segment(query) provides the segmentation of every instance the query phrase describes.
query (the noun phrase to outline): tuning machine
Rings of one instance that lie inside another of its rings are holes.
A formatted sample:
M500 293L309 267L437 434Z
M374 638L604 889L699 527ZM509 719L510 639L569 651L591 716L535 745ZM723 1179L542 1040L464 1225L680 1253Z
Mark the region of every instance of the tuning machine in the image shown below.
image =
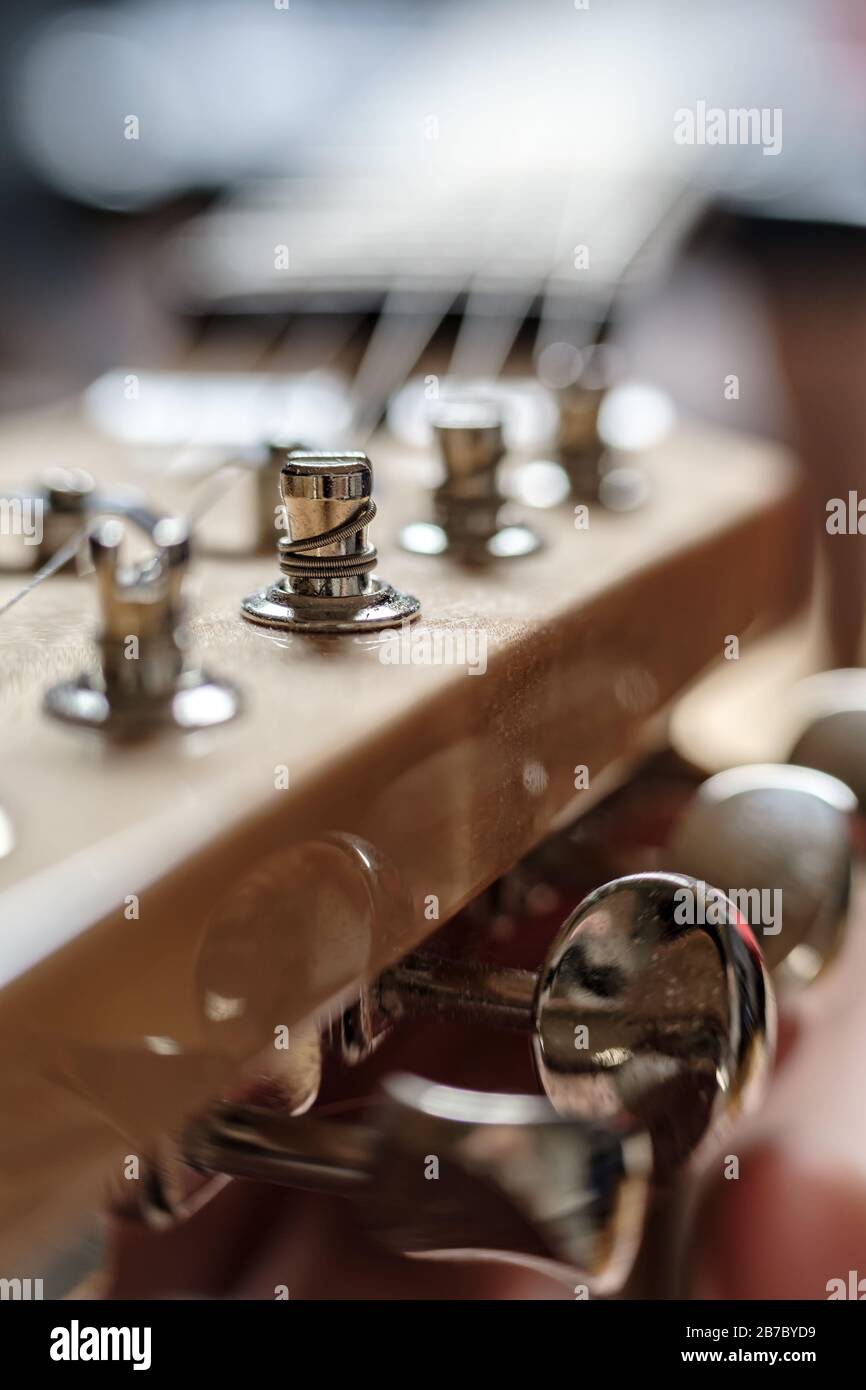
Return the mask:
M443 404L433 418L433 427L446 477L433 494L433 519L411 523L400 532L400 544L410 552L426 555L450 554L463 562L478 563L523 557L538 550L541 543L537 535L524 523L503 524L502 513L508 502L499 489L497 470L504 453L502 417L497 405L482 401L452 401Z
M821 672L800 682L794 695L800 710L800 731L790 755L790 762L822 771L839 779L851 788L862 811L866 806L866 758L862 755L866 736L866 671L854 668Z
M608 510L622 512L634 510L645 501L648 489L645 475L636 467L622 463L606 438L602 425L603 411L612 394L618 391L618 373L615 355L607 344L598 344L583 355L579 373L575 379L557 388L558 424L556 447L558 460L568 477L573 495L578 500L599 502Z
M759 1091L773 1053L774 1001L756 945L729 903L719 919L705 912L704 886L679 875L648 874L613 881L586 898L564 922L537 974L415 955L386 971L343 1016L342 1038L358 1061L404 1013L459 1019L528 1032L545 1096L476 1093L404 1075L390 1076L372 1113L351 1124L244 1103L213 1106L177 1136L177 1154L199 1174L251 1179L356 1198L368 1225L394 1249L415 1255L513 1259L606 1294L623 1286L641 1240L650 1191L719 1137Z
M304 451L304 446L296 441L288 442L278 439L272 439L237 450L227 451L220 457L219 466L252 476L254 491L254 509L252 535L250 542L237 549L214 548L213 552L221 558L272 553L278 533L285 529L285 506L281 500L280 479L282 466L289 453Z
M272 553L275 541L275 533L283 529L285 517L285 503L281 495L281 474L282 466L289 454L304 452L303 445L296 441L289 442L275 439L261 446L254 456L254 463L256 471L256 538L255 549L258 554Z
M26 512L35 543L26 547L31 553L27 565L19 568L39 569L84 530L90 520L107 515L122 517L136 526L146 534L151 535L160 518L146 503L145 499L134 490L121 488L105 491L97 487L91 475L83 469L55 467L47 470L40 482L30 491L15 494L8 500ZM76 561L73 553L63 568L71 568Z
M725 896L683 875L647 873L616 879L589 895L562 924L538 972L444 960L425 953L413 954L384 973L342 1017L342 1053L351 1063L366 1057L387 1029L403 1016L428 1015L499 1027L528 1035L540 1084L560 1114L627 1128L645 1129L652 1138L656 1174L665 1179L749 1103L760 1089L775 1045L774 997L755 940Z
M377 549L368 541L368 528L377 511L372 498L373 472L369 459L362 453L307 453L292 451L280 465L280 486L287 531L277 544L282 577L273 584L243 600L240 613L249 622L269 628L319 633L371 632L415 619L421 609L418 601L373 574L377 560Z
M182 589L189 558L189 537L185 522L165 517L156 523L151 534L157 552L145 562L122 570L119 557L124 537L123 524L114 519L100 523L89 536L90 552L97 582L102 619L98 636L99 670L95 675L85 671L76 679L50 688L45 697L45 712L65 723L96 729L121 740L139 737L164 727L190 731L224 723L238 713L240 698L236 689L187 664Z
M559 1117L543 1097L471 1092L397 1073L386 1080L371 1123L352 1125L310 1117L295 1119L253 1107L217 1107L189 1128L182 1143L187 1162L199 1170L359 1198L363 1218L380 1238L399 1252L431 1257L510 1258L604 1293L622 1287L641 1238L648 1191L649 1145L640 1134L618 1135L609 1129Z
M759 940L766 961L779 983L788 987L810 983L838 949L846 928L852 868L851 817L857 805L853 792L838 779L811 768L777 764L736 767L710 777L697 788L677 822L665 858L673 868L724 886L735 899L743 897L742 908Z

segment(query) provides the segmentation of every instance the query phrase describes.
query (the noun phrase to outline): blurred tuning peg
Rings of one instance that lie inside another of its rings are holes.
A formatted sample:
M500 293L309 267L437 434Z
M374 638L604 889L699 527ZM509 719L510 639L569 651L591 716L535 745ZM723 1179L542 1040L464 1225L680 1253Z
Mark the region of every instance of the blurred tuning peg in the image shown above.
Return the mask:
M604 466L605 447L599 431L599 416L603 402L615 379L609 355L601 346L588 355L577 378L557 391L559 415L557 445L559 460L568 474L575 496L596 499Z
M154 525L152 538L158 550L147 562L123 571L119 559L125 531L119 520L106 520L91 533L90 550L100 601L102 624L98 637L100 668L96 677L85 671L76 679L50 688L45 697L45 712L64 722L100 730L122 739L141 736L161 726L188 731L226 722L239 711L239 695L232 686L215 680L186 663L182 585L189 558L189 537L185 522L165 517Z
M97 488L91 475L83 469L56 467L47 470L33 490L16 494L12 500L27 514L28 525L34 533L35 544L27 546L27 568L40 568L85 527L89 519L104 515L122 516L150 535L160 519L139 493L131 489L121 488L105 491ZM67 570L75 567L74 554L62 568Z
M394 1249L415 1255L513 1259L573 1282L583 1281L596 1292L612 1292L625 1282L640 1240L647 1199L650 1148L641 1134L619 1135L602 1127L559 1117L543 1097L468 1092L400 1073L387 1079L371 1126L340 1124L310 1116L296 1120L250 1107L219 1107L191 1126L183 1140L187 1163L202 1171L342 1194L358 1199L371 1228ZM432 1162L436 1162L436 1181L428 1180Z
M345 1058L354 1062L368 1053L391 1024L404 1015L432 1015L524 1032L530 1037L538 1078L559 1114L650 1132L656 1172L663 1177L688 1160L700 1144L747 1105L762 1083L776 1038L773 995L755 941L725 897L694 880L674 874L648 873L616 879L589 895L564 922L538 972L443 960L423 953L413 954L384 973L342 1017L342 1041Z
M814 768L838 778L852 788L861 809L866 808L866 678L866 671L859 669L842 669L820 673L801 682L797 688L796 697L803 710L802 728L788 760L804 767Z
M285 523L280 484L282 466L290 453L303 451L304 446L296 441L272 440L255 451L253 462L256 472L256 531L255 550L259 553L272 553L275 543L275 533L283 529Z
M838 947L846 924L851 870L850 815L856 808L855 796L840 780L810 768L770 764L732 768L708 779L695 792L676 827L666 857L673 868L724 886L758 937L767 965L785 985L802 984L812 980Z
M399 533L402 547L417 554L438 555L448 553L465 562L477 563L521 557L535 552L541 544L535 533L525 524L502 525L500 514L507 503L498 486L497 468L505 452L500 408L491 402L450 401L442 405L432 421L446 476L433 495L433 520L410 523Z
M43 533L37 556L38 566L44 564L81 529L89 515L95 489L94 479L82 469L53 468L47 472L36 495L43 502ZM74 566L74 557L66 567Z
M602 426L603 409L612 394L618 394L618 376L615 355L606 344L598 344L586 354L579 374L573 382L559 388L556 393L559 416L557 439L557 457L569 479L573 496L584 501L598 501L610 511L630 511L642 505L648 494L646 478L640 469L620 463Z

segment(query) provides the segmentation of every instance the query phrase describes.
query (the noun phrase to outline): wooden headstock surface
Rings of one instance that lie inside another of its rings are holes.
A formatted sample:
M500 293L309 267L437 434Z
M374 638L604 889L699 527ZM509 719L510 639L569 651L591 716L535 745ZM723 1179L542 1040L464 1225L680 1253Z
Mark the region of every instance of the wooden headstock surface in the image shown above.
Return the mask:
M591 804L656 737L674 697L723 652L725 637L780 623L802 603L808 582L800 478L780 450L762 443L681 426L643 461L651 484L650 501L639 511L618 517L593 507L588 529L576 529L570 503L533 517L546 545L536 556L479 570L403 554L393 542L400 525L424 513L423 456L383 433L370 443L380 513L374 524L382 574L421 599L421 625L402 640L420 645L436 632L468 635L475 666L382 661L392 638L275 637L241 623L238 602L277 572L273 557L197 555L189 621L196 655L244 690L243 714L225 727L118 748L48 721L40 710L45 687L93 662L94 594L86 579L59 575L0 618L0 800L12 841L0 861L0 1114L0 1227L4 1256L30 1245L95 1195L118 1164L230 1086L283 1025L295 1030L421 941L541 839L559 819ZM1 485L25 483L48 460L87 467L102 482L131 479L122 448L95 433L74 403L44 416L13 419L3 426ZM188 496L163 474L151 489L162 506L183 509ZM0 605L20 584L12 575L0 580ZM578 767L587 769L589 787L575 789Z

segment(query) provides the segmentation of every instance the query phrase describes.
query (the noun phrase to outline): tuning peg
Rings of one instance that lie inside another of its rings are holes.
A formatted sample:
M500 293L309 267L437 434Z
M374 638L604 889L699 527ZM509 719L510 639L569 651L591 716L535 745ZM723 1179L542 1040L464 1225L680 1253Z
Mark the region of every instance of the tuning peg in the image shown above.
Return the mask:
M598 498L601 482L609 463L599 427L599 418L603 404L616 379L615 360L607 347L600 343L584 355L579 372L575 379L557 390L556 395L559 415L557 439L558 458L569 477L574 495L591 500Z
M303 446L297 441L275 440L256 447L251 453L248 460L255 471L256 503L256 526L254 550L258 553L271 553L275 544L275 532L281 529L284 508L280 486L282 465L291 453L303 452Z
M820 673L801 682L797 691L797 700L803 708L802 728L789 757L791 763L820 770L839 779L851 788L861 808L866 807L866 758L863 751L866 746L866 671L859 669L842 669Z
M770 764L732 768L706 780L694 794L676 827L666 855L670 866L712 883L721 884L749 922L770 968L786 986L810 982L839 946L846 925L851 871L850 816L857 804L851 790L835 778L809 768Z
M567 472L575 495L590 498L597 497L603 466L605 447L598 430L598 416L609 385L607 378L601 371L588 371L576 381L560 389L557 393L559 416L557 446L559 460Z
M390 1025L403 1015L433 1015L520 1031L530 1036L538 1080L560 1114L647 1130L652 1137L657 1174L665 1176L690 1158L699 1145L748 1104L760 1086L775 1044L774 1000L757 945L730 902L704 884L677 874L647 873L616 879L588 896L564 922L538 972L444 960L425 953L413 954L384 973L342 1018L343 1055L355 1062L371 1050Z
M89 520L102 515L122 516L150 535L159 519L139 493L131 489L116 488L106 492L97 488L91 475L81 468L54 467L47 470L33 489L16 494L10 500L26 511L28 522L36 534L36 543L26 545L28 568L41 568L79 533L83 533ZM74 568L77 557L72 554L60 572Z
M645 501L648 493L647 481L642 471L619 461L602 427L602 409L616 387L619 374L615 355L606 344L598 344L585 354L579 374L574 381L556 390L558 411L557 456L569 479L573 496L586 501L599 501L606 509L617 512L634 510Z
M279 482L288 533L277 542L282 579L243 600L240 613L248 622L276 629L326 633L373 631L414 619L421 610L417 599L373 575L378 553L368 539L368 527L377 512L372 497L373 472L369 459L362 453L306 453L294 451L281 464Z
M509 1258L601 1292L612 1292L625 1282L640 1240L647 1200L650 1151L645 1135L620 1135L602 1127L559 1117L543 1097L479 1093L428 1082L402 1073L386 1080L373 1125L346 1125L309 1117L293 1119L252 1107L220 1107L193 1125L184 1137L185 1160L198 1170L341 1194L359 1199L365 1219L386 1243L402 1252L431 1257Z
M76 531L82 527L89 513L95 490L94 479L83 469L68 469L56 467L48 470L36 495L41 499L43 507L43 534L38 553L38 564L43 564L73 537ZM74 564L74 559L69 562L70 566Z
M100 668L96 677L85 671L76 680L50 688L45 697L45 711L61 721L101 730L121 739L137 737L165 725L188 731L226 722L239 711L239 694L231 687L186 664L182 585L189 558L189 535L184 521L164 517L153 528L152 539L158 550L147 561L128 570L121 569L120 556L125 530L118 520L103 521L89 538L103 622L98 637Z
M402 547L417 554L434 555L449 553L466 562L476 563L521 557L535 552L541 544L535 533L525 524L502 525L500 515L506 503L497 482L497 468L505 452L501 414L496 404L480 401L451 401L443 404L432 420L446 478L433 494L433 520L411 523L399 533Z

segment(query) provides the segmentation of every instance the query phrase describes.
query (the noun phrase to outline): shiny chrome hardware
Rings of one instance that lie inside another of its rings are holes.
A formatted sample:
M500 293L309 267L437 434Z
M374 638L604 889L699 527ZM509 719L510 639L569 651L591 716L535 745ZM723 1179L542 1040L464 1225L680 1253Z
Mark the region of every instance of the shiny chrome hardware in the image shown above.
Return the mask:
M254 458L256 469L256 552L261 553L271 553L284 519L284 504L281 494L281 475L282 465L290 453L302 451L302 446L296 442L271 441L256 451Z
M398 591L373 574L378 553L368 539L368 527L377 512L372 497L372 467L365 453L306 453L290 452L280 468L280 487L288 532L277 543L282 577L272 585L243 600L240 613L248 622L276 629L326 633L364 632L400 624L416 617L420 609L418 599Z
M670 867L721 886L742 903L767 963L779 983L791 986L810 982L840 946L847 921L852 862L850 816L856 809L856 797L840 780L810 768L770 764L732 768L708 779L695 792L677 825L665 857Z
M559 1117L543 1097L476 1093L429 1082L400 1073L387 1079L371 1124L350 1125L308 1117L293 1119L253 1107L218 1107L190 1127L183 1142L186 1160L200 1170L360 1198L362 1215L381 1239L400 1252L431 1257L507 1258L607 1293L625 1282L640 1240L647 1199L650 1150L645 1135L618 1135L609 1129Z
M557 441L558 458L569 477L574 495L590 500L597 499L602 475L607 465L605 446L599 431L599 416L604 399L614 380L609 353L601 345L588 355L576 380L558 390L559 422Z
M866 671L859 669L841 669L819 673L801 682L795 693L803 711L802 729L788 759L791 763L818 769L841 780L853 790L862 811L866 803Z
M99 730L121 739L134 738L168 726L187 732L225 722L235 716L240 704L238 691L186 663L182 584L189 558L189 535L184 522L166 518L156 524L151 535L158 550L149 560L126 571L120 568L120 552L125 530L118 520L105 521L90 535L90 551L97 582L102 619L98 640L99 670L96 675L84 671L77 679L50 688L45 697L45 712L64 722Z
M428 555L450 554L470 564L519 557L534 553L542 542L526 524L503 524L501 515L506 504L497 482L497 467L504 454L502 422L498 407L492 403L452 401L444 404L432 420L445 471L445 479L433 494L433 520L413 522L401 531L400 542L409 552Z
M617 879L588 896L563 923L538 973L440 959L425 953L414 954L384 973L342 1017L343 1054L353 1062L367 1054L390 1026L403 1015L433 1015L525 1032L530 1038L539 1082L560 1114L624 1128L646 1129L652 1136L656 1173L664 1178L725 1127L759 1093L775 1044L774 996L753 936L725 896L686 876L648 873Z
M645 501L648 489L644 474L637 467L623 464L604 438L600 419L602 408L617 379L613 353L603 344L599 344L587 353L580 374L575 381L559 389L556 393L559 411L559 423L556 446L558 460L568 476L573 496L582 501L596 501L609 510L619 512L634 510Z
M109 490L98 489L91 475L82 469L57 467L48 470L32 491L12 494L14 500L35 510L41 522L41 538L36 545L24 547L26 562L19 569L40 569L64 546L72 542L77 532L83 531L89 521L104 516L122 517L150 536L160 519L136 490L117 487ZM63 568L72 569L75 563L74 555Z

